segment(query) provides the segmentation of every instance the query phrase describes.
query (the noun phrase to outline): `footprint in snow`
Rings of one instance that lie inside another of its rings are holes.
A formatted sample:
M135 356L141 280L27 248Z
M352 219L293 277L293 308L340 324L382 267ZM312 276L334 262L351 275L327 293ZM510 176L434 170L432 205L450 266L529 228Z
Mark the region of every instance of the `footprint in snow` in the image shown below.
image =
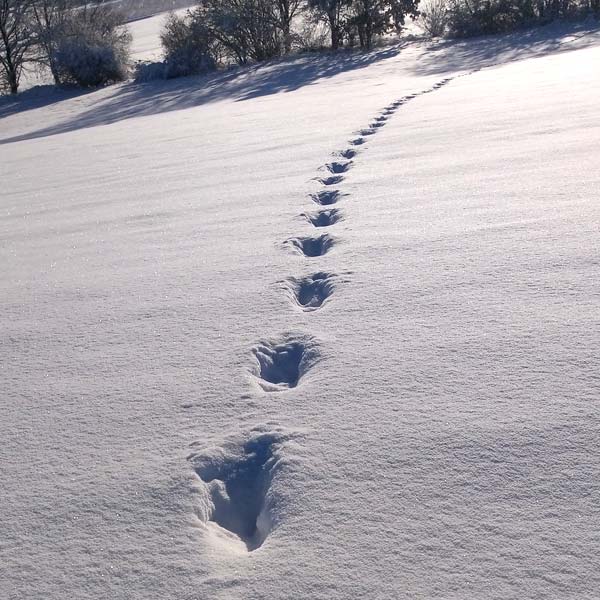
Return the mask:
M198 477L203 483L202 503L200 507L200 518L209 526L209 530L234 548L242 547L240 540L248 552L255 550L263 544L273 529L272 511L275 503L271 490L274 478L279 467L284 442L288 436L280 431L271 431L266 428L255 428L244 440L235 439L221 447L193 453L188 457Z
M269 392L280 391L296 387L300 379L315 362L317 355L314 345L311 341L289 335L278 341L266 341L256 346L253 350L256 361L256 365L253 372L263 390Z
M313 311L319 309L323 304L334 292L334 288L333 275L324 272L320 272L301 278L289 278L285 284L292 301L300 307L305 312Z
M355 146L363 145L366 141L363 137L359 137L354 139L349 143Z
M303 215L314 227L319 228L331 226L343 219L341 210L333 208L335 209L322 210L315 213L308 213Z
M339 152L338 155L348 160L353 158L356 156L357 152L356 150L350 148Z
M326 164L325 167L330 173L335 174L339 174L347 172L351 168L352 164L351 160L346 162L334 162Z
M329 234L323 234L317 237L302 237L292 238L286 241L285 243L292 247L297 252L307 257L315 257L322 256L328 252L333 247L335 243L334 239Z
M333 176L322 178L316 178L316 180L320 183L325 186L329 186L336 185L342 181L344 180L343 176L339 175L333 175Z
M317 204L322 205L331 205L337 203L344 195L338 190L324 190L310 195L311 199Z

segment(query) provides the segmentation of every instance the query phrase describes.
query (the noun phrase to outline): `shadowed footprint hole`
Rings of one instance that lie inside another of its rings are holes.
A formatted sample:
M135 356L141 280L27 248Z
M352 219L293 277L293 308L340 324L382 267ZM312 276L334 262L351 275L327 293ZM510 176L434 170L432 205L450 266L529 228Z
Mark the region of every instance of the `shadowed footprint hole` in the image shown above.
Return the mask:
M317 178L316 180L320 183L325 186L330 186L335 185L343 181L344 177L341 175L333 175L333 176L322 178Z
M342 151L337 154L340 156L346 159L351 159L355 157L357 153L356 150L350 148Z
M327 209L329 210L324 210L314 213L304 215L307 220L315 227L319 228L331 226L343 219L342 212L338 209Z
M338 190L323 190L310 196L313 201L317 204L325 206L334 204L338 202L344 195Z
M279 391L296 387L300 379L312 365L315 361L317 356L314 344L304 339L288 336L278 341L266 341L256 346L253 350L256 361L256 367L253 371L263 389L268 392Z
M272 512L274 501L271 492L272 482L280 461L279 457L284 437L280 432L264 431L254 431L249 439L234 442L223 448L213 449L203 453L193 454L189 457L196 473L205 486L206 496L200 516L205 523L215 523L220 537L231 542L237 538L243 542L249 552L259 548L264 542L273 528Z
M324 272L320 272L301 278L291 278L287 280L286 285L292 301L300 307L305 312L313 311L319 309L323 304L334 292L334 275Z
M294 250L302 254L306 257L317 257L326 254L333 246L335 242L333 238L327 234L325 234L315 237L302 237L289 239L286 243L292 246Z
M328 163L325 167L330 173L335 174L339 174L347 172L352 166L352 161L346 162L336 162Z

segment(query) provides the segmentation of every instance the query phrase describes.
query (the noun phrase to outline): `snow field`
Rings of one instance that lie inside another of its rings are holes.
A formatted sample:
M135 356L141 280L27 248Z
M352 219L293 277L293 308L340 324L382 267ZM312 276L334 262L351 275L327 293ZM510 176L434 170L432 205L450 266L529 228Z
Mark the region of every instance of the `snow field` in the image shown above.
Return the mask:
M270 65L222 81L227 93L213 98L194 81L112 89L7 116L2 126L2 161L9 186L2 200L3 259L0 276L6 287L2 372L6 382L2 487L9 499L2 516L2 586L9 598L481 598L594 598L598 589L597 418L598 381L595 371L597 293L598 170L598 43L554 52L474 72L472 54L463 68L418 75L428 54L418 47L335 69L317 56Z

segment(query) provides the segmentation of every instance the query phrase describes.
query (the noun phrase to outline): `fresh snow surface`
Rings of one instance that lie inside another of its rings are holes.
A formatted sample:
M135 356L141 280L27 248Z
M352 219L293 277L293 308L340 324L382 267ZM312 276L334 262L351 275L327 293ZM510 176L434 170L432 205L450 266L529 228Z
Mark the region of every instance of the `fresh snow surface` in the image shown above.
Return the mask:
M160 32L166 20L168 13L163 12L144 19L135 20L127 24L127 26L132 36L131 55L131 60L136 61L140 60L147 61L160 61L163 57L163 52L160 43ZM174 11L177 15L182 15L186 13L188 9L185 8Z
M600 597L599 307L600 143L600 36L596 30L550 30L454 44L410 44L359 54L308 56L214 76L138 86L126 84L72 97L39 94L0 104L0 218L2 307L0 457L0 597L7 600L418 599L590 599Z

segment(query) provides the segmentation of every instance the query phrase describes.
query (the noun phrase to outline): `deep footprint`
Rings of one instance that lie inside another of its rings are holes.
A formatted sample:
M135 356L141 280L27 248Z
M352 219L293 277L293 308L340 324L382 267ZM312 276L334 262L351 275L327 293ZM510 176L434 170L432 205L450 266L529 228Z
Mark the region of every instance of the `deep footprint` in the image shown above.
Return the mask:
M336 203L342 198L343 194L338 190L325 190L319 192L315 194L311 194L312 200L316 203L324 206L331 205Z
M253 349L257 364L256 375L262 388L266 391L272 392L296 387L301 377L308 370L316 355L303 340L288 337L279 342L264 342Z
M346 159L351 159L355 157L357 153L356 150L351 149L347 149L340 152L339 151L339 156Z
M244 543L249 552L257 549L264 543L272 528L272 521L267 500L277 462L277 453L280 440L277 433L262 432L255 435L238 448L228 451L223 449L213 456L209 455L190 456L198 477L208 486L211 504L207 509L207 520L232 533Z
M326 233L317 237L311 237L293 238L287 241L287 243L293 246L295 250L307 257L317 257L325 254L334 246L334 239Z
M334 290L333 276L328 273L320 272L300 279L292 278L288 280L289 287L293 301L306 312L317 310L322 306L326 299L332 295Z
M352 145L356 146L364 144L366 140L363 139L365 138L359 137L357 138L356 138L350 142Z
M351 161L343 163L337 162L330 163L326 165L327 170L331 173L335 174L339 174L347 172L352 165Z
M317 182L318 180L322 185L327 186L335 185L339 183L344 180L343 176L339 175L329 176L331 177L321 178L317 178Z
M342 212L338 209L330 209L328 210L323 210L316 213L308 214L304 215L309 222L315 227L319 228L331 226L332 225L343 219Z

